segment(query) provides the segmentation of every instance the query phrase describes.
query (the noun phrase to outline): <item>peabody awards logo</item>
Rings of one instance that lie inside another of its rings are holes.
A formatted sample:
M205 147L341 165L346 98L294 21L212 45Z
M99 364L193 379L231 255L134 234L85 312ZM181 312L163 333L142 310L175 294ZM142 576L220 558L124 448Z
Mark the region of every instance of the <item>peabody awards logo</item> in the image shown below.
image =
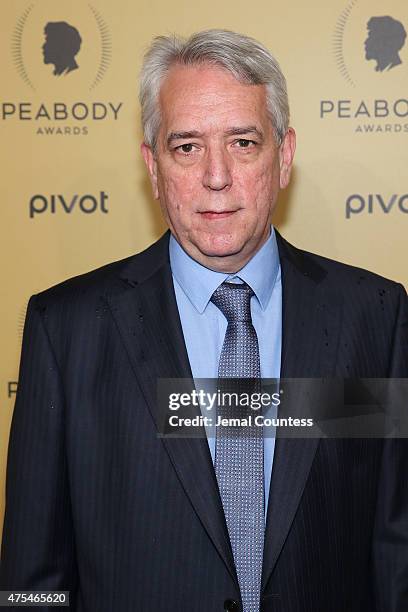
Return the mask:
M20 15L16 15L16 24L11 37L12 60L17 74L27 87L27 94L31 93L30 99L12 100L2 97L0 109L0 120L10 123L14 121L25 122L35 129L36 134L45 136L50 135L64 136L87 135L92 127L108 121L117 121L123 105L122 101L94 98L112 63L112 43L109 25L97 7L90 3L73 1L69 3L58 0L38 0L26 6Z
M325 120L341 120L342 124L350 126L355 133L366 134L408 133L408 97L405 85L408 81L408 3L397 0L389 0L385 3L381 0L350 0L339 16L333 32L333 51L335 63L344 83L344 95L337 97L329 95L320 101L320 119Z

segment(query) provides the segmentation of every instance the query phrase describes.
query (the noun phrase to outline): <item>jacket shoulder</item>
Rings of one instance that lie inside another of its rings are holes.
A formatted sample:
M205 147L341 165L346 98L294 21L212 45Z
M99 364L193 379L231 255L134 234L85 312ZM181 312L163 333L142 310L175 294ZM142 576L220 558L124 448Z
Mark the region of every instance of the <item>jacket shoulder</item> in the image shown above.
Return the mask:
M305 250L295 247L279 236L280 250L280 255L289 259L294 263L298 270L307 276L310 276L319 282L323 280L326 285L331 285L342 291L353 290L353 288L364 292L365 288L368 290L388 291L400 293L401 291L405 294L405 289L401 283L382 276L372 271L336 260Z
M62 303L84 303L98 301L103 297L114 295L123 291L132 283L137 284L137 279L153 270L162 262L163 256L167 251L166 246L166 235L142 251L129 257L112 262L87 272L67 279L40 292L33 297L39 308L54 304Z
M364 268L345 263L306 251L301 251L305 257L309 257L312 262L321 267L334 282L342 281L361 285L366 284L372 286L382 286L391 289L395 289L401 287L401 283L385 277L379 274Z

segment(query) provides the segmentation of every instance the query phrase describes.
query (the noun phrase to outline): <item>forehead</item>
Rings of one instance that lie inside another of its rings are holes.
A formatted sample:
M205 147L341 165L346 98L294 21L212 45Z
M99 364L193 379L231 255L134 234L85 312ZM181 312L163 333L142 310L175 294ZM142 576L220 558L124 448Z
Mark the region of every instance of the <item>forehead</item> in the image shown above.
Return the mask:
M162 124L164 130L197 128L199 123L200 129L217 127L230 122L235 123L253 124L265 129L268 122L265 86L242 83L226 70L220 67L208 65L194 66L184 66L176 65L171 68L162 84L159 96Z

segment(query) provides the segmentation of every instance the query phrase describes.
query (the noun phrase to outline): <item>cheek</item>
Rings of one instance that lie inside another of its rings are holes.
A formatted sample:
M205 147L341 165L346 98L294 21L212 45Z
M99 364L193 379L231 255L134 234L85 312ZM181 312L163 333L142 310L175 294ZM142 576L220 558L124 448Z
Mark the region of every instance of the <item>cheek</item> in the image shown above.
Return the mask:
M271 164L265 163L245 173L239 173L237 177L236 184L242 198L245 202L249 209L258 210L266 207L268 208L273 200L276 196L279 188L279 175L274 167L271 173Z
M190 212L197 198L197 178L192 176L192 173L177 169L177 172L171 172L159 173L158 178L158 186L160 202L168 211L170 215L175 213L179 215L184 215Z

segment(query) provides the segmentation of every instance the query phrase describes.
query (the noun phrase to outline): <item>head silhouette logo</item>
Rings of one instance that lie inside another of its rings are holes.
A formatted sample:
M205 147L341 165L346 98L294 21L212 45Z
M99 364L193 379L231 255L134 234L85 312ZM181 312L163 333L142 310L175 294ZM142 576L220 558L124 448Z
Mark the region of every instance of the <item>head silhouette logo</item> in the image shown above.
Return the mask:
M78 69L79 67L75 59L81 48L82 39L77 28L65 22L51 22L47 23L44 30L45 38L45 42L43 46L44 64L54 64L54 76L66 75L72 71Z
M384 6L383 0L349 0L348 4L338 17L333 38L333 50L338 69L345 80L353 87L364 83L364 87L377 85L389 87L394 83L398 85L408 66L406 38L408 25L408 3L403 3L399 0L387 0L387 15L383 14Z
M399 52L404 46L407 33L401 22L389 16L374 16L367 22L368 36L365 42L365 56L367 60L376 60L376 66L375 70L381 72L385 70L389 70L402 63Z
M17 20L12 39L12 53L15 66L20 77L32 91L51 91L50 79L54 80L54 86L62 88L64 83L75 81L77 88L86 88L91 91L102 81L111 63L112 49L110 30L100 12L93 4L83 3L57 3L52 0L37 0L29 5Z

